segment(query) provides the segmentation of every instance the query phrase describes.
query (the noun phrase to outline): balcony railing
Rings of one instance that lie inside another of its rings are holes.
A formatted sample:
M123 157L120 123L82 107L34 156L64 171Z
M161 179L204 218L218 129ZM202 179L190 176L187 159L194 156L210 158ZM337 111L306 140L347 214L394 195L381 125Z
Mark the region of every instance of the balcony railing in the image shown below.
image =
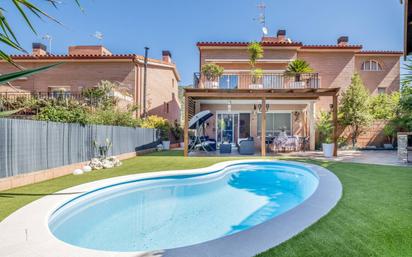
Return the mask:
M194 88L215 89L297 89L320 88L320 81L318 73L304 73L289 75L282 73L267 73L260 77L256 77L250 74L235 73L229 74L225 74L213 81L207 79L206 77L199 73L194 73Z

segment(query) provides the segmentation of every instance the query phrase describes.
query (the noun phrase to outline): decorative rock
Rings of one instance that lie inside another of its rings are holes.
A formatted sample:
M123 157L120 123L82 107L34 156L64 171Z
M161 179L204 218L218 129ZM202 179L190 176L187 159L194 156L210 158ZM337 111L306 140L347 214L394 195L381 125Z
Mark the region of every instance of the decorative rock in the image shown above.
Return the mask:
M87 165L83 167L83 172L87 173L88 172L92 171L92 168L88 165Z
M75 169L73 172L73 175L82 175L84 173L83 170L79 169Z
M92 158L89 164L89 166L94 170L99 170L103 168L102 162L97 158Z
M114 166L113 162L107 159L104 159L102 162L102 164L103 168L107 169L108 168L113 168Z

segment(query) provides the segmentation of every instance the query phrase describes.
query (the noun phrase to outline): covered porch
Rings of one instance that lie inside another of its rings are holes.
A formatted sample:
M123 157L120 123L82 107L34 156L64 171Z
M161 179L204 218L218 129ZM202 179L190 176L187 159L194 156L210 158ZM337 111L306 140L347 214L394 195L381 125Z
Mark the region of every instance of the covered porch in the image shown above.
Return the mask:
M189 157L189 149L192 148L189 136L189 120L196 114L202 111L209 110L213 115L203 126L204 135L214 141L217 147L230 144L234 148L241 147L245 140L252 141L256 151L248 154L265 156L272 151L299 151L303 147L307 150L314 150L315 146L316 120L316 103L320 97L331 97L331 110L333 114L334 127L337 128L337 94L340 88L284 89L238 89L224 90L220 89L188 88L185 92L185 100L184 155ZM285 149L285 145L279 145L276 140L281 135L286 135L291 141L296 140L294 144ZM337 136L336 129L332 135L336 146ZM337 148L335 147L333 155L337 156ZM252 143L248 141L249 147Z

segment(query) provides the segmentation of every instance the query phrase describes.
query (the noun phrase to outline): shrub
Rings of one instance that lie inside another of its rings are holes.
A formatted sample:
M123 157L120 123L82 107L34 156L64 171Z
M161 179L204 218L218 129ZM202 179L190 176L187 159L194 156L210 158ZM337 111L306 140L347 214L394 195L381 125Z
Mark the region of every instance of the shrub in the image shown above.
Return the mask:
M123 111L113 108L108 109L97 109L88 113L87 123L91 124L106 125L118 126L137 127L140 123L139 119L135 118L132 111L128 110L129 111Z
M87 124L87 113L86 109L82 106L70 107L64 106L60 106L48 105L40 110L40 112L34 118L38 120L58 122L73 123Z
M393 124L389 123L385 125L383 129L383 134L384 134L386 138L388 143L393 144L396 136L396 129Z
M160 136L163 141L165 141L169 139L170 124L169 124L168 120L158 116L154 115L150 116L148 116L148 117L142 120L140 126L144 128L154 128L159 130Z
M87 105L100 108L107 108L114 107L117 103L117 98L111 95L114 89L118 88L119 84L115 83L105 80L101 80L96 87L83 89L81 93Z

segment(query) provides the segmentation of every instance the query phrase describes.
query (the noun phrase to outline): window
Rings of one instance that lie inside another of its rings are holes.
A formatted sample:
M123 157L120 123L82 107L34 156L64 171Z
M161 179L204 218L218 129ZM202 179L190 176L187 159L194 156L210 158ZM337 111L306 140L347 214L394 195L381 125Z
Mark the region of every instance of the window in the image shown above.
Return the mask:
M236 89L238 86L238 75L222 75L219 79L219 88L228 89Z
M378 87L377 90L378 94L385 94L386 92L386 87Z
M283 130L289 135L293 134L292 133L291 117L291 113L267 113L266 116L266 135L269 136L276 136ZM261 113L259 113L258 116L258 134L261 134Z
M166 103L166 113L169 113L169 103Z
M173 78L172 80L172 88L174 88L175 84L175 80Z
M368 60L364 62L363 61L361 68L362 71L382 71L382 67L379 62L378 62L374 60Z
M70 93L71 88L68 86L60 86L62 87L56 86L50 86L48 89L49 92L48 93L49 97L56 98L66 98L71 96L71 91Z

